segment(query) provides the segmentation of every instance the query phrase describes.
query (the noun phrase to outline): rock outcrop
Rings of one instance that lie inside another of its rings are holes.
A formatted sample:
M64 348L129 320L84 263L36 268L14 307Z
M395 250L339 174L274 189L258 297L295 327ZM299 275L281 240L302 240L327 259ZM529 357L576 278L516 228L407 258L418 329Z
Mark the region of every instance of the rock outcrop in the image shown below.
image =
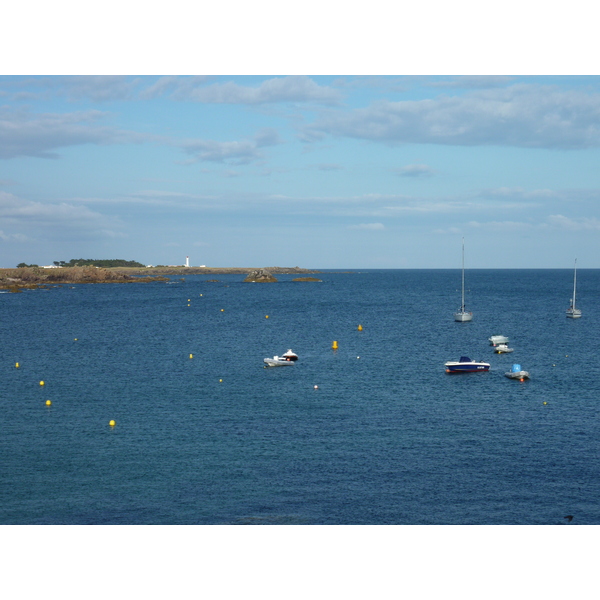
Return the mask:
M277 280L271 273L271 272L265 269L257 269L250 272L243 282L277 282Z

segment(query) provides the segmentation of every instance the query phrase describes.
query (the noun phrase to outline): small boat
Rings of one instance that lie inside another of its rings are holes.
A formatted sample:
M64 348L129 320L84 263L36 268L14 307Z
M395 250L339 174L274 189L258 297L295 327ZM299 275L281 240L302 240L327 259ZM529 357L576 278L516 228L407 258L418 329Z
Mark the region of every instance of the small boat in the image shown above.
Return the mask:
M482 371L488 371L490 367L490 364L482 361L474 361L467 357L462 355L458 361L449 361L445 363L446 372L449 373L477 372Z
M529 378L529 372L522 370L520 364L513 364L510 372L505 373L505 376L512 379L517 379L522 381Z
M576 258L575 261L574 276L573 295L570 306L566 311L566 318L580 318L582 315L582 311L576 308L575 302L576 298Z
M505 353L509 353L513 352L514 349L509 347L507 344L503 343L496 345L494 349L494 352L500 354Z
M458 310L454 315L455 321L460 322L467 322L471 321L473 316L472 312L466 311L465 307L464 292L464 237L462 243L462 285L461 306Z
M496 346L500 344L508 344L510 340L509 339L508 337L500 335L494 335L487 339L488 340L492 346Z
M272 358L265 358L264 361L268 367L283 366L288 366L293 365L298 360L298 356L290 349L280 357L276 355Z

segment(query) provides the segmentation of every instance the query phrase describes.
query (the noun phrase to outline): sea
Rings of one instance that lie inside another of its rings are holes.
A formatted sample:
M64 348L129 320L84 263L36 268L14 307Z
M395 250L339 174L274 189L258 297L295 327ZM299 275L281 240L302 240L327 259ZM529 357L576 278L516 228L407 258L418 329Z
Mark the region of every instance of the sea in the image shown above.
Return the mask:
M577 303L584 316L577 320L565 318L574 283L571 269L466 270L466 307L473 312L473 321L459 324L452 318L461 301L461 270L354 270L320 271L319 282L293 282L295 275L277 275L277 283L244 283L244 275L173 275L168 282L64 285L0 295L0 525L569 525L600 525L600 270L579 269ZM464 355L491 363L489 372L447 375L443 364ZM292 349L300 359L290 367L265 368L263 360ZM487 338L493 335L509 336L513 354L496 355ZM530 373L530 380L518 381L504 377L515 363Z

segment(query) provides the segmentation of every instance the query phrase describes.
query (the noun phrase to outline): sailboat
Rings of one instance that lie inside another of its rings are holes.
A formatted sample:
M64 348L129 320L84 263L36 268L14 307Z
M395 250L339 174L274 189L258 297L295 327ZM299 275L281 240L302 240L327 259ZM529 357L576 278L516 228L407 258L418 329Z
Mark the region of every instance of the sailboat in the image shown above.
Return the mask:
M462 287L461 306L459 310L454 314L455 321L460 322L464 322L471 321L473 316L472 312L465 311L464 288L464 237L462 240Z
M566 311L566 318L580 318L582 315L582 311L576 307L576 258L575 260L574 276L573 295L570 307Z

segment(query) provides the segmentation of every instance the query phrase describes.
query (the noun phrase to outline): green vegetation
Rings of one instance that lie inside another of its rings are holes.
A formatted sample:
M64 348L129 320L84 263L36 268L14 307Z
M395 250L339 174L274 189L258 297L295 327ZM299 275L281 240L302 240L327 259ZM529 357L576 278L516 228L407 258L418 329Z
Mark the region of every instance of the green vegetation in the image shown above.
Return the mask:
M54 261L54 265L58 267L63 267L92 266L104 268L119 267L128 267L143 268L146 266L136 261L129 261L122 259L81 259L72 259L68 262L62 261Z

